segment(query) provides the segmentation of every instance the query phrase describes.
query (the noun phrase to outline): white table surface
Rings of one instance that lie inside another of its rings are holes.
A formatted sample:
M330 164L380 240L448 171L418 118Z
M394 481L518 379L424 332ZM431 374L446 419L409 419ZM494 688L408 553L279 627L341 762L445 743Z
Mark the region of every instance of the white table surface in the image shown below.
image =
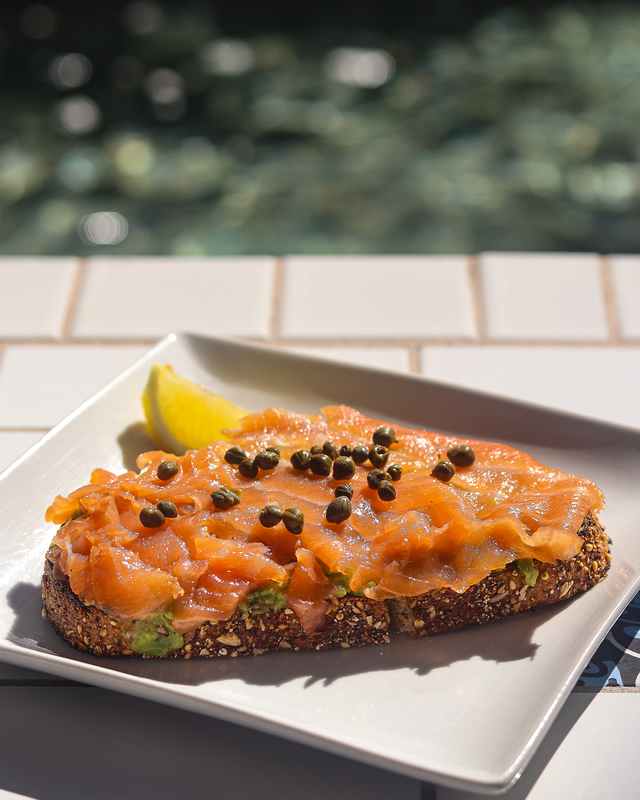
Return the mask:
M585 255L487 254L476 257L328 257L184 259L0 259L0 471L75 407L116 375L159 337L173 330L190 330L215 335L235 335L352 362L414 372L639 428L640 422L640 258ZM389 800L470 800L472 795L436 787L206 717L0 664L0 800L18 795L41 800L143 800L193 796L223 800L251 797L278 800ZM504 797L533 800L635 797L640 776L640 691L633 685L572 694L520 782Z

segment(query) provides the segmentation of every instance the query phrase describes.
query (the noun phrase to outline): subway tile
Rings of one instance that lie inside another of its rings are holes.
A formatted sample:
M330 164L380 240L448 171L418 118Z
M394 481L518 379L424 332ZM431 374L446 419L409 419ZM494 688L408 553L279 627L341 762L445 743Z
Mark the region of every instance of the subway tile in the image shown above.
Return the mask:
M157 338L172 332L182 331L225 336L268 337L272 303L274 259L264 257L206 258L142 258L96 258L89 261L73 330L74 338Z
M83 402L104 386L147 351L146 347L128 346L93 346L87 345L27 346L15 345L7 347L0 362L0 427L51 427L59 422Z
M19 457L42 437L42 433L27 431L0 431L0 473L14 462Z
M623 339L640 339L640 256L614 256L609 258L612 272L614 291L614 295L618 316L620 334Z
M70 301L77 264L76 258L49 257L45 258L17 257L2 257L0 261L0 296L3 300L0 318L0 338L57 338L62 334L67 308Z
M601 283L598 257L590 254L486 253L479 257L487 335L489 339L578 341L583 340L607 340L608 333L603 293Z
M366 367L374 367L382 369L406 372L410 370L409 353L406 348L358 347L292 347L287 349L300 354L314 356Z
M490 393L544 405L613 422L618 424L640 428L640 406L637 401L640 391L640 348L541 346L480 346L476 347L424 347L421 354L421 372L430 378Z
M282 304L281 335L286 338L370 339L387 338L473 338L477 334L467 258L450 256L375 256L349 257L299 256L285 259Z

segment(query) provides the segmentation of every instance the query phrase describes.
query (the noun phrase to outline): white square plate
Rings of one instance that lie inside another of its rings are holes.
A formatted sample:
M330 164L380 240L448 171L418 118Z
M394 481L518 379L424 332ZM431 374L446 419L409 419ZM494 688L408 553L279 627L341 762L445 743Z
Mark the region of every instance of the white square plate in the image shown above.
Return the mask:
M0 477L0 658L11 663L156 700L248 725L429 781L490 793L504 790L524 768L597 645L640 585L640 432L435 383L423 378L337 364L258 346L189 335L172 335L61 424ZM65 494L85 482L96 465L117 471L130 464L139 452L154 446L143 431L140 397L152 362L171 363L177 371L253 411L275 404L301 412L315 412L328 403L346 403L380 419L467 436L506 441L563 470L582 474L596 481L608 497L603 519L614 542L612 568L607 579L589 592L557 606L478 627L418 640L396 633L389 645L324 652L272 652L257 658L154 661L102 659L77 652L60 640L41 618L39 584L45 552L54 530L43 522L44 511L56 494Z

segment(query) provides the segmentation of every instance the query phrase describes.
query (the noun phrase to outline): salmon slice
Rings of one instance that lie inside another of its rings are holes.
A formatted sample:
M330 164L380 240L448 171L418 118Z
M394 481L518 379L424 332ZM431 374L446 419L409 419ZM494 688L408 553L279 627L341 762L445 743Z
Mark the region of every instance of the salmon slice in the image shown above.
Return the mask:
M395 500L386 503L366 483L371 464L358 465L350 483L353 489L352 515L341 524L328 523L325 514L339 480L296 470L289 463L294 451L331 441L337 446L371 446L373 433L386 422L369 418L346 406L329 406L319 415L305 415L274 408L244 417L228 442L216 442L178 458L158 450L139 456L140 473L115 474L95 469L90 483L66 497L57 497L47 512L47 520L63 525L56 534L57 562L81 599L123 619L137 619L168 608L180 633L194 629L206 621L228 619L253 590L277 586L308 632L322 624L329 599L350 592L378 600L419 595L441 586L461 592L518 558L535 558L545 562L571 559L582 546L578 531L588 513L602 509L603 495L591 481L544 466L523 452L502 444L470 440L394 426L398 442L392 445L389 462L403 468ZM249 480L223 459L228 447L241 446L252 456L271 445L281 449L280 465ZM451 481L445 484L430 472L452 446L468 444L477 456L472 467L459 468ZM266 529L257 517L265 505L298 509L304 513L304 528L296 536L281 524ZM178 508L178 518L167 518L159 528L145 528L140 521L140 510L170 499ZM242 490L240 503L222 512L214 506L210 494L219 487ZM180 470L174 479L164 482L157 477L158 464L169 458L178 462Z

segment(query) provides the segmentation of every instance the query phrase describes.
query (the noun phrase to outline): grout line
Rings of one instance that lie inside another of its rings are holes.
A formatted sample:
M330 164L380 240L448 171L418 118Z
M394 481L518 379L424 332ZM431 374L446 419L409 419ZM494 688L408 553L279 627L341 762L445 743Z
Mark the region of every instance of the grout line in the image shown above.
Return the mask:
M276 258L274 261L272 285L271 312L269 331L269 343L275 344L279 342L281 326L282 304L282 300L284 280L284 258Z
M619 345L621 341L618 315L611 267L607 257L601 255L600 260L600 272L607 324L609 331L611 344L615 345Z
M486 320L483 299L483 290L480 266L478 256L470 256L468 262L468 273L472 291L473 302L479 343L486 343Z
M608 340L594 340L588 339L574 340L552 339L495 339L484 341L460 337L451 338L435 337L422 339L374 339L357 339L293 338L278 341L278 346L285 347L317 347L336 348L340 347L385 348L405 348L429 346L460 346L486 348L493 347L512 346L517 347L526 346L547 347L611 347L612 343ZM629 345L635 347L640 346L640 338L633 341L624 340L615 345L621 347ZM244 341L260 341L264 344L264 340L248 339Z
M150 347L156 344L161 337L145 339L136 339L112 338L102 339L92 338L88 339L78 338L74 338L68 341L47 339L43 338L14 338L6 337L0 341L0 346L4 345L9 346L32 347L51 346L49 347L72 346L108 346L112 345L123 346L146 346Z
M421 360L421 356L420 347L418 344L413 344L408 346L409 358L409 371L413 373L420 373Z
M62 341L69 341L71 331L79 303L79 299L86 269L86 260L80 257L77 264L76 271L72 287L71 293L63 326L62 335Z
M44 434L48 433L51 429L50 427L24 427L26 426L14 427L0 426L0 433L39 433Z

